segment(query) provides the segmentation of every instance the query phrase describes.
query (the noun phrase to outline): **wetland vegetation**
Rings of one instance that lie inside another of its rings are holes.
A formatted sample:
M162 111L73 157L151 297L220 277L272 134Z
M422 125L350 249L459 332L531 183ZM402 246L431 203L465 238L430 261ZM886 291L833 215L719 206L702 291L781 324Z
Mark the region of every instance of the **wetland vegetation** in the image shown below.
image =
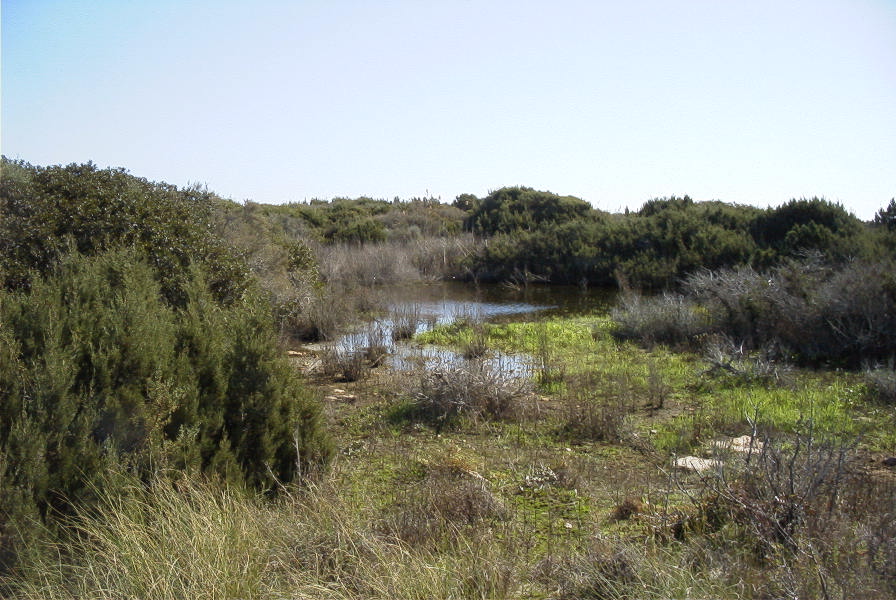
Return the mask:
M503 188L483 198L463 194L449 205L427 197L408 200L341 199L277 206L232 203L199 188L181 189L93 166L40 167L3 159L0 242L0 591L9 598L894 598L896 582L896 200L866 224L824 199L799 199L768 209L676 198L651 200L638 212L614 215L595 210L582 200L523 188Z

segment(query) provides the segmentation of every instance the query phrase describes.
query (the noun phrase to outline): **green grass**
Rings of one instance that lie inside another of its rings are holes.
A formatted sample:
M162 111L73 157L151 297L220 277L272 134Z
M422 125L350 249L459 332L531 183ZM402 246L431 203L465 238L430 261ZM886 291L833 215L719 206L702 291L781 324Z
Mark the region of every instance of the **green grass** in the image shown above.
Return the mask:
M707 375L708 366L698 355L672 351L660 346L647 351L631 342L618 342L613 337L614 323L606 316L555 317L544 321L482 325L488 345L501 352L527 354L533 358L535 375L560 373L561 377L544 377L542 392L554 397L573 393L592 400L622 386L636 405L654 404L658 395L679 413L657 425L664 431L655 438L661 450L683 450L682 440L698 442L716 434L741 434L749 432L752 424L779 431L792 431L811 422L815 430L828 436L848 438L860 433L875 441L875 449L894 451L892 427L895 416L869 406L865 401L861 382L855 374L799 371L788 384L757 382L751 384ZM439 327L417 337L420 342L458 347L472 340L473 330L463 322ZM865 413L873 414L873 418L856 421L856 417ZM646 421L642 428L650 429L655 426Z

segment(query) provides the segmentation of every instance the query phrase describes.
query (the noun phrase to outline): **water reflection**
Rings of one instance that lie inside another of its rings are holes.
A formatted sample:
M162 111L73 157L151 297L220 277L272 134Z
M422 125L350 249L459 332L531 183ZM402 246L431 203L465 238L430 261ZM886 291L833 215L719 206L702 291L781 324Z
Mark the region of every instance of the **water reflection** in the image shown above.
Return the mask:
M337 340L336 346L340 352L360 352L370 348L382 348L388 353L390 366L395 369L436 368L466 360L460 353L440 346L423 345L409 341L414 335L460 320L470 320L476 322L490 322L529 318L535 313L542 315L589 313L607 309L613 299L613 293L602 290L585 290L544 286L518 290L498 286L476 286L454 283L444 283L434 285L397 287L382 291L388 316L368 323L358 330ZM505 372L514 371L525 377L532 371L531 357L523 355L508 355L492 351L484 360L493 362Z

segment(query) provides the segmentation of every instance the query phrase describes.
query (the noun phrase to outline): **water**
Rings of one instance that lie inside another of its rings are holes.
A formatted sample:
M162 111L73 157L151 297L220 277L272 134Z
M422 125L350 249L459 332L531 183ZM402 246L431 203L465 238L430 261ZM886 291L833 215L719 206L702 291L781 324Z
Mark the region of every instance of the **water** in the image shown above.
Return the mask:
M461 354L445 347L418 344L406 340L412 336L461 319L479 322L500 322L558 315L574 315L607 310L615 298L615 291L601 290L583 290L574 287L532 286L526 289L515 289L499 285L474 285L455 283L442 283L429 285L399 286L382 290L382 300L388 316L366 324L357 331L338 340L335 346L344 352L355 352L371 347L386 347L392 368L406 370L421 366L432 368L465 360ZM523 374L531 372L532 362L530 357L492 352L483 359L494 363L505 372L511 371ZM392 335L401 330L401 335ZM398 336L402 341L393 341Z

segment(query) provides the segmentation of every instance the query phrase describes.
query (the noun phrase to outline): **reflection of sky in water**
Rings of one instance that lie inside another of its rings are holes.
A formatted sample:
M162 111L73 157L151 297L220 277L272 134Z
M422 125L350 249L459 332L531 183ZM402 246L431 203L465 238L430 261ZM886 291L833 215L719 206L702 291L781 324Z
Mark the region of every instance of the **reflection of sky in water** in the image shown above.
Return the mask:
M481 321L509 315L537 312L551 307L518 302L502 303L461 300L441 300L416 302L393 302L388 308L389 315L397 315L401 323L401 315L417 315L416 334L428 331L435 326L448 324L464 318ZM367 324L359 331L342 337L335 343L341 351L350 352L373 346L385 346L390 354L390 363L393 368L403 370L423 365L429 368L436 367L440 364L450 364L465 360L461 354L447 348L403 342L393 343L392 334L395 323L391 318L384 318ZM522 377L531 372L530 357L502 354L494 352L484 359L505 372L516 371Z
M399 343L391 347L390 364L395 370L408 370L424 365L428 370L437 369L442 365L449 366L467 361L460 353L442 347ZM532 361L530 357L525 355L512 355L495 352L490 352L487 356L479 359L489 364L497 370L503 373L524 377L531 375L532 369Z
M433 322L440 325L448 324L457 320L467 318L477 320L486 320L501 316L530 313L551 308L550 306L540 306L524 303L498 303L471 301L442 300L421 302L395 303L389 306L390 313L396 313L400 314L413 311L418 313L427 328L420 328L418 332L429 330L429 325Z

